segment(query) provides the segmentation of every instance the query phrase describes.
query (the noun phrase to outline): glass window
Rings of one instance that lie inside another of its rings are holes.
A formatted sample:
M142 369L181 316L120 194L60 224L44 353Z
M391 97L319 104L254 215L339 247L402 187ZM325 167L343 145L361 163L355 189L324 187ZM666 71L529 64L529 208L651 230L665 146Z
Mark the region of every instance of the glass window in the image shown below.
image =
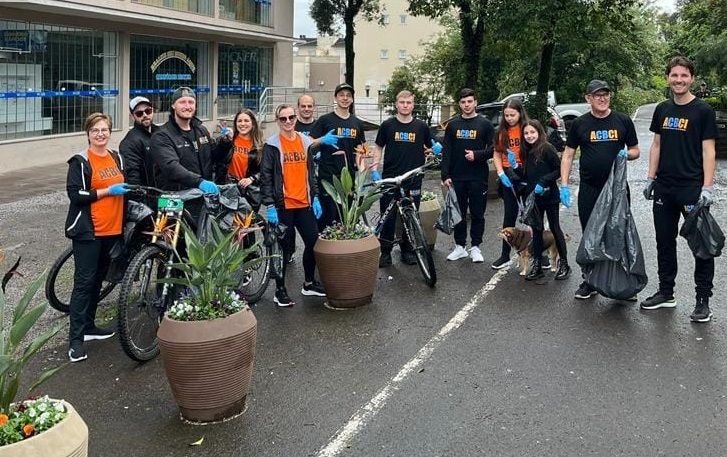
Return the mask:
M147 5L172 9L180 11L188 12L211 16L213 12L212 5L213 5L212 0L131 0L134 2Z
M382 17L382 22L384 25L388 25L390 22L389 15L387 14L383 14Z
M259 109L258 104L260 92L272 81L272 70L273 48L238 46L227 44L219 44L217 111L218 117L231 117L240 110L244 108Z
M381 49L380 52L380 59L388 59L388 49Z
M271 0L219 0L220 18L241 22L245 22L273 27L272 16Z
M166 122L171 103L171 95L179 86L188 86L195 90L197 97L197 117L207 120L210 116L209 58L207 42L188 41L148 36L132 35L130 49L130 98L141 95L150 99L156 110L155 121L161 123Z
M407 15L403 14L405 15L400 15L400 22L402 25L406 24L407 16Z
M117 37L115 33L51 25L0 20L0 140L5 140L82 131L82 125L85 117L94 112L104 112L116 119L118 90L117 69Z
M398 55L399 60L406 60L407 56L407 51L403 49L400 49Z

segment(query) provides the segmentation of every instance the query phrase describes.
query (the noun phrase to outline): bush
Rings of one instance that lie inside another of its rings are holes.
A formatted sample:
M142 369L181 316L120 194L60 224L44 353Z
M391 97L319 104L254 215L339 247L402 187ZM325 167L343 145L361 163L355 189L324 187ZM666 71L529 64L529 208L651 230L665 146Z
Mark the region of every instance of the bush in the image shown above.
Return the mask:
M727 109L727 94L724 94L720 96L716 96L708 97L703 100L708 103L716 110L723 110Z
M652 89L644 89L637 87L624 87L615 92L612 99L612 106L614 110L622 112L631 115L635 112L638 107L645 104L657 102L664 100L664 97L660 90Z

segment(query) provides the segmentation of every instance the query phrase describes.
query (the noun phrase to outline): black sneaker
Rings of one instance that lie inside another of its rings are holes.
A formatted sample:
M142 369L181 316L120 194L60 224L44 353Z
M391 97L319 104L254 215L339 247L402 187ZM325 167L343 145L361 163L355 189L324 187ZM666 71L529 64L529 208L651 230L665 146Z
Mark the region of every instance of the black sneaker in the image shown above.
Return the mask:
M87 354L81 342L72 342L69 349L68 354L70 362L78 362L87 359Z
M580 299L587 299L597 295L597 292L592 288L585 282L582 282L575 294L575 298Z
M497 270L509 267L511 263L511 260L509 255L502 254L496 261L491 264L491 268Z
M275 292L274 299L275 304L279 307L291 307L295 305L294 301L291 300L287 293L287 290L283 287L277 288Z
M545 255L541 256L541 268L546 269L550 269L552 265L550 259L548 255Z
M697 298L696 305L693 312L690 316L690 321L697 323L706 323L710 321L713 314L710 309L707 298Z
M94 326L94 328L85 332L84 335L84 342L96 340L102 340L110 338L114 336L115 332L111 330L101 328Z
M392 265L392 259L391 254L390 252L382 251L380 256L379 263L379 268L383 268L388 267Z
M653 295L642 301L640 305L641 309L649 310L653 310L661 308L676 308L676 302L673 294L668 294L659 290Z
M571 269L568 263L565 259L558 259L558 266L557 271L554 278L556 280L563 280L567 278L571 273Z
M405 251L401 253L401 262L407 265L414 265L417 263L417 259L415 254L411 251Z
M325 297L326 295L325 291L322 285L317 281L315 280L309 284L304 283L303 288L302 286L301 294L307 296L312 296Z

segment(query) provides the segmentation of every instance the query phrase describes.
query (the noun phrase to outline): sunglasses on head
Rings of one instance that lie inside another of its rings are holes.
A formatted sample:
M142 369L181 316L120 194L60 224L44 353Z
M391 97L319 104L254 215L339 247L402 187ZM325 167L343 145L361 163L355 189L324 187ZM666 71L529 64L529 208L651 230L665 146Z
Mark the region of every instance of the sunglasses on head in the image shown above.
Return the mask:
M296 115L291 115L286 117L284 116L278 117L278 120L281 122L290 122L296 119Z
M147 115L151 115L153 112L153 108L149 107L143 110L135 111L134 114L137 117L141 117L145 114Z

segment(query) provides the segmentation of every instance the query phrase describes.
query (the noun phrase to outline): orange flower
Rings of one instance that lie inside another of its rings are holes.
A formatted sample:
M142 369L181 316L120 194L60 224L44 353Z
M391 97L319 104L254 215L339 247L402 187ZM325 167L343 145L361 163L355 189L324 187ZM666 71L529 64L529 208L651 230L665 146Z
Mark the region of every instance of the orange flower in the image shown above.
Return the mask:
M0 414L0 427L1 427L5 426L8 422L9 420L8 416L4 414Z
M27 424L23 427L22 431L26 438L27 437L31 436L34 432L34 428L32 424Z

